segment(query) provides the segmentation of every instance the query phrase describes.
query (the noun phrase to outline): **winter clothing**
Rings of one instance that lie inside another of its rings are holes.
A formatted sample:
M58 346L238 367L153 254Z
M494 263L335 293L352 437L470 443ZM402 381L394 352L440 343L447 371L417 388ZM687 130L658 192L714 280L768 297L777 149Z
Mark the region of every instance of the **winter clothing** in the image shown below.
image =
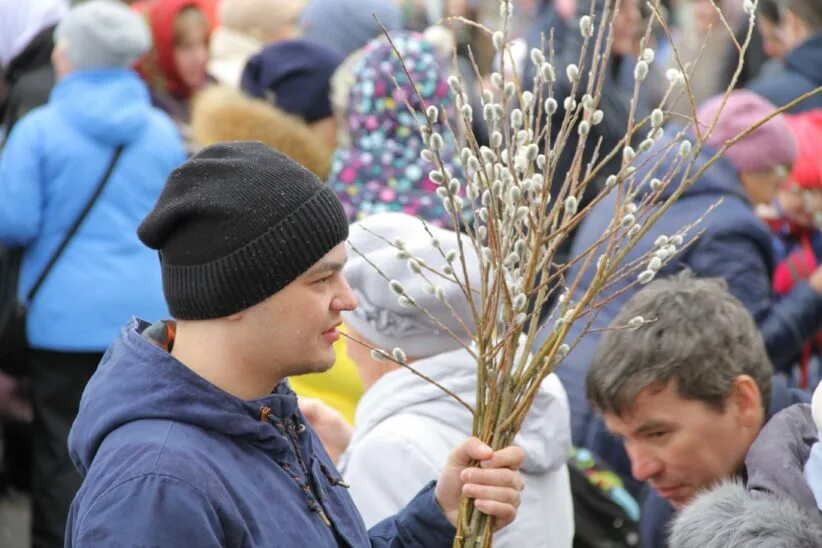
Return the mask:
M822 159L819 152L822 147L822 109L808 111L798 115L786 115L785 117L796 139L798 148L798 154L791 171L791 181L800 188L810 190L822 190Z
M238 90L225 86L216 85L208 87L194 97L192 101L191 118L192 138L200 147L227 141L260 141L306 167L322 180L326 179L330 171L332 153L299 118L290 115L262 100L249 98Z
M640 545L645 546L652 546L656 548L667 548L671 522L675 517L673 508L667 500L662 498L655 490L649 487L642 503L640 526ZM804 391L788 388L782 376L775 375L772 380L772 385L767 417L768 421L773 420L782 411L798 404L808 403L810 395ZM774 462L784 462L779 460L773 460L773 456L765 453L765 466L761 468L765 473L772 467ZM785 424L778 420L777 424L781 428ZM762 460L758 458L757 463L762 464ZM732 512L736 513L738 509L734 508ZM752 544L751 548L760 544Z
M212 34L210 48L209 73L221 83L237 88L240 84L240 77L245 66L250 57L260 51L266 43L277 36L282 37L287 28L294 27L295 31L298 19L306 0L232 0L228 2L221 2L219 6L219 25Z
M667 210L624 260L626 265L648 252L660 235L672 236L695 221L721 198L722 202L693 231L704 231L697 240L689 245L694 235L685 235L685 247L662 267L657 276L666 276L688 267L697 277L719 277L725 280L731 293L743 303L757 321L770 357L776 368L785 370L798 350L822 327L822 296L802 281L788 294L778 300L772 295L771 278L775 265L769 228L755 214L729 161L721 157ZM585 377L601 333L592 333L585 336L556 369L568 392L572 410L574 444L590 447L586 437L592 415L585 397ZM616 193L609 193L586 217L573 244L572 256L576 256L599 240L613 217ZM591 329L607 327L636 289L620 292L630 280L626 280L611 290L617 296L601 307ZM661 164L656 174L668 173L674 160L675 150L660 156ZM589 269L581 281L578 292L585 290L591 282L594 269ZM661 199L667 199L679 186L674 182L661 190ZM571 326L566 339L576 340L584 324ZM696 161L696 170L714 153L705 148ZM658 143L660 150L671 150L665 138ZM581 265L570 268L569 279L574 279ZM640 178L647 176L647 166L637 173ZM669 127L667 133L672 134L677 130Z
M752 172L765 171L776 166L791 166L797 156L797 142L784 116L776 116L727 149L723 155L739 172ZM730 94L726 99L723 95L713 97L700 106L697 112L697 122L702 132L706 132L719 114L713 129L704 143L712 149L718 150L729 140L735 137L775 110L775 106L752 92L745 90L739 90Z
M17 121L31 110L46 103L55 80L51 59L54 26L68 10L68 2L64 0L33 0L22 4L15 0L0 0L0 72L4 75L6 91L5 104L0 103L2 124L0 131L0 148Z
M28 357L28 372L31 382L31 398L34 415L34 422L31 431L33 449L31 453L32 527L32 546L39 548L47 547L62 548L70 505L82 482L82 478L69 457L67 445L69 432L77 414L83 390L96 369L102 357L102 352L82 353L71 353L33 350Z
M447 262L443 255L459 250L456 233L436 227L429 227L433 240L420 220L406 214L384 213L375 215L353 225L348 242L353 251L345 269L345 275L360 305L353 311L343 313L344 321L367 340L382 348L402 347L409 356L420 358L453 351L462 346L449 335L449 331L465 341L469 341L475 329L471 306L457 283L429 275L426 279L437 286L438 290L423 287L423 278L412 270L413 264L397 258L398 248L391 244L401 240L403 250L419 264L425 264L437 270ZM480 262L468 237L461 236L468 281L471 287L478 291L480 283ZM396 293L388 290L376 272L375 266L390 279L402 284L404 294L441 323L445 329L440 327L425 314L399 303ZM463 285L465 278L460 259L450 263ZM432 241L436 241L439 247L432 246ZM466 333L467 326L472 333Z
M356 310L342 314L346 324L371 343L383 348L401 347L412 359L414 368L472 405L476 396L477 360L429 317L434 317L467 345L475 328L470 305L459 285L413 271L422 263L438 270L447 253L458 250L458 238L462 238L468 283L476 292L480 282L480 265L472 246L465 237L444 229L425 227L420 220L404 214L380 213L353 225L348 242L354 251L343 273L360 304ZM344 478L352 485L351 494L367 524L374 524L404 506L425 483L438 476L452 447L471 433L472 415L442 390L404 368L385 373L366 392L357 408L354 433L340 464ZM558 380L553 375L546 380L514 443L526 451L526 463L522 470L527 485L517 522L498 536L502 546L570 546L573 535L573 509L566 461L570 453L570 435L566 396ZM427 312L398 305L397 295L389 290L375 268L402 286L402 293ZM455 275L466 284L460 260L453 260ZM397 258L396 241L415 263ZM425 280L438 286L424 291ZM388 480L402 476L402 483Z
M124 5L106 0L92 0L71 10L56 28L55 35L58 42L65 40L67 45L67 55L73 70L82 70L119 67L128 68L152 47L150 32L143 18Z
M402 28L401 13L395 2L386 2L382 0L311 0L300 15L300 23L305 37L328 45L345 57L364 46L371 40L383 33L380 23L389 31L398 31Z
M672 548L698 548L716 546L735 548L758 546L816 547L822 544L822 515L802 471L814 444L819 442L818 430L812 419L810 405L794 405L770 419L752 445L745 459L747 478L744 483L731 482L699 495L674 521L670 544Z
M264 44L259 40L253 37L229 28L220 26L216 28L211 35L208 71L219 83L235 88L240 87L242 73L249 59L255 54L261 50ZM231 5L236 2L223 2L222 5Z
M822 85L822 64L818 62L822 55L822 33L817 33L791 51L785 56L781 70L771 74L761 76L751 82L747 87L778 106L783 106L804 94ZM822 108L822 95L818 94L787 110L791 113L805 112L813 109Z
M799 548L817 548L822 540L822 531L806 510L790 498L747 490L740 480L728 480L698 498L684 510L673 526L671 548L717 548L721 547L734 548L782 547Z
M266 98L276 106L289 113L298 116L307 122L312 123L332 116L330 97L330 79L336 69L345 58L331 47L321 43L303 39L281 41L266 47L259 53L251 57L243 72L241 79L241 89L253 97Z
M0 0L0 69L5 70L17 56L21 54L31 43L33 39L43 30L54 26L68 10L70 4L65 0L31 0L23 4L15 0Z
M169 172L184 159L182 146L172 123L165 115L151 108L146 86L132 70L118 69L73 72L55 86L48 105L31 113L15 127L0 157L0 240L4 245L25 247L18 295L23 299L95 189L117 145L126 146L100 198L28 308L27 335L33 348L70 352L102 352L117 335L120 326L134 313L157 319L168 314L162 295L156 255L143 247L134 233L141 218L150 210Z
M403 507L421 487L438 476L452 447L471 433L472 415L457 402L437 388L404 368L386 374L366 391L357 409L354 430L350 444L340 460L340 470L345 481L351 485L351 495L367 525L376 523ZM504 547L541 546L556 548L571 546L573 535L573 508L566 462L570 453L570 437L567 399L558 379L552 374L544 383L514 443L525 451L526 457L522 472L526 487L516 521L496 536L494 545ZM458 349L416 361L413 366L473 405L476 394L476 361L466 350Z
M304 167L259 142L231 142L207 147L172 173L155 206L139 227L138 235L146 246L160 251L164 293L171 313L175 319L198 320L228 316L263 301L287 285L348 236L348 225L340 204L331 191ZM224 228L227 218L235 219L229 234ZM281 196L281 200L272 201L270 196Z
M202 0L147 0L149 1L137 4L137 9L145 14L151 29L153 41L153 52L138 62L138 68L146 81L152 89L157 89L179 100L187 100L195 90L189 88L179 75L174 57L174 27L177 16L186 8L193 7L200 9L205 15L206 9Z
M777 264L773 277L773 288L777 295L784 295L792 290L796 282L809 279L822 258L822 234L815 223L809 226L798 223L788 217L779 203L767 211L767 217L760 212L774 233L773 244ZM819 156L819 148L822 144L822 111L813 111L785 117L796 138L799 153L791 171L788 190L802 194L807 190L822 190L822 161ZM800 366L796 369L798 385L803 388L814 387L819 379L818 367L822 345L822 331L814 339L804 346L800 354L793 361Z
M80 547L129 543L160 546L268 546L273 543L286 546L450 546L455 531L436 504L431 486L425 487L401 513L368 532L322 445L298 409L297 399L284 382L270 396L245 402L218 389L192 372L163 349L173 344L173 331L167 323L152 326L137 320L131 322L108 352L84 394L80 412L69 438L70 453L86 479L72 506L65 545Z
M453 227L452 217L444 208L435 191L438 185L429 179L429 172L437 167L419 156L424 147L417 124L424 123L426 105L437 105L450 120L450 127L457 128L454 103L447 86L447 75L430 44L418 33L394 33L392 39L402 55L424 103L420 102L390 45L385 39L377 39L368 44L354 69L356 80L350 89L347 118L350 135L350 146L342 146L335 151L329 184L343 204L349 220L354 221L378 212L397 211L418 216L435 225ZM462 175L453 141L443 123L435 123L445 142L440 155L446 167L454 177L461 179ZM406 100L416 112L417 120L408 111ZM392 77L396 78L399 87L395 87Z

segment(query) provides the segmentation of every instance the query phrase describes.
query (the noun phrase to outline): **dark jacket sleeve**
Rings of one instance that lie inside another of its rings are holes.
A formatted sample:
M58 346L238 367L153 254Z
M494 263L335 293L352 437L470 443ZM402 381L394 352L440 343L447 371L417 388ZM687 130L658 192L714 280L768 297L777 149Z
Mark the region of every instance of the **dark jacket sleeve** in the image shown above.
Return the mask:
M369 530L369 535L372 547L387 548L392 548L422 546L435 548L440 547L446 548L451 546L456 532L454 527L449 523L434 497L434 482L431 482L417 494L407 506L397 514L380 522Z
M725 280L731 293L741 301L752 314L760 328L768 353L775 368L784 369L790 365L793 358L806 342L814 336L822 326L822 295L818 294L806 283L798 283L789 294L777 300L772 293L770 275L766 261L759 246L746 234L727 234L720 237L713 237L699 243L689 262L691 268L698 277L719 277Z

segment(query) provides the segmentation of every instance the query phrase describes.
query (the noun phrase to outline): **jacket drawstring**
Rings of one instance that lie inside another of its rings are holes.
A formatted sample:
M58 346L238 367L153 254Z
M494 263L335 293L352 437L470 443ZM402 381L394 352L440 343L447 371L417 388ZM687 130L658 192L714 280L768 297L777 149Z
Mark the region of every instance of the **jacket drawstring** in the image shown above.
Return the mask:
M317 514L326 526L331 527L332 524L325 511L319 501L317 494L311 484L311 474L300 451L298 434L305 430L305 426L289 418L283 421L277 420L270 416L270 408L264 407L261 411L261 420L266 420L271 424L287 438L288 438L294 450L299 465L306 480L304 481L286 464L280 464L286 472L305 494L309 510Z

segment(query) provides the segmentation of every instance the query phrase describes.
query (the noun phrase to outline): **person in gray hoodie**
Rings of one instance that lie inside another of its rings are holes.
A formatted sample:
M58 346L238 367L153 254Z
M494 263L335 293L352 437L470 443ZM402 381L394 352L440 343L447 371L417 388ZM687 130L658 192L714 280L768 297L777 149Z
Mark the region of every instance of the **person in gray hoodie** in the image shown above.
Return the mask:
M342 313L350 337L381 349L403 348L413 368L472 405L476 397L477 361L464 346L470 344L473 322L469 303L458 284L443 279L436 290L410 269L392 242L400 239L407 254L436 269L445 264L444 255L458 247L456 232L426 225L418 218L400 213L380 213L352 225L348 241L352 250L344 274L360 304L356 310ZM437 477L445 465L450 447L471 433L472 417L466 408L440 388L399 365L373 356L370 348L352 341L346 349L358 368L366 391L356 410L355 426L349 438L337 435L338 466L367 527L377 523L404 507L426 483ZM517 522L495 535L494 545L504 547L543 546L554 548L571 547L574 530L570 484L566 462L570 453L570 426L567 396L558 378L551 374L544 382L515 442L525 452L526 460L521 471L526 486ZM480 264L466 236L461 236L470 287L480 287ZM423 310L402 306L374 265L384 275L401 283L405 291ZM324 431L341 431L339 426ZM448 331L464 340L457 341Z

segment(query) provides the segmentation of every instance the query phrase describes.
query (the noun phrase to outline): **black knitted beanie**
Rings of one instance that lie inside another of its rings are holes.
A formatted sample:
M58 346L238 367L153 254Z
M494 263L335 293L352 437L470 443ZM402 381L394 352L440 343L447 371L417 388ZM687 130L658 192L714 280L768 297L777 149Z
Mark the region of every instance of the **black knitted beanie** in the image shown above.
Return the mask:
M172 316L177 319L196 320L224 317L259 303L286 286L348 236L348 222L342 206L333 192L312 173L294 161L259 142L232 142L217 144L204 149L171 174L155 206L139 227L138 236L146 246L160 251L164 293Z

